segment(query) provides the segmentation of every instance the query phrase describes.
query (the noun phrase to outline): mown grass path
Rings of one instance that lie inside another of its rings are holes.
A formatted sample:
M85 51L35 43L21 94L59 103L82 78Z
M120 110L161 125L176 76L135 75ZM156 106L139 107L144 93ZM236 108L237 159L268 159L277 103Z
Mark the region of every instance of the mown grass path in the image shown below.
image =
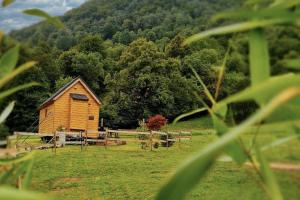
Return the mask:
M33 176L32 187L37 190L48 193L62 199L102 199L106 200L131 199L154 199L156 193L160 187L174 172L177 166L189 156L202 148L216 137L212 135L199 135L194 137L192 141L187 141L182 144L181 149L176 145L168 149L164 148L160 148L152 152L140 149L137 143L130 143L124 146L111 146L106 150L101 146L89 146L81 152L79 146L69 146L57 150L57 155L54 155L51 150L38 151L36 157ZM186 199L199 199L268 199L256 180L257 178L252 170L246 167L240 167L231 162L217 162L214 167L208 174L204 181L197 186ZM269 159L273 161L279 161L300 163L300 144L299 139L288 143L279 148L268 150L266 153ZM276 172L286 199L296 200L300 199L300 173L292 172ZM270 141L278 136L266 135L260 136L260 141ZM245 136L246 144L249 136Z

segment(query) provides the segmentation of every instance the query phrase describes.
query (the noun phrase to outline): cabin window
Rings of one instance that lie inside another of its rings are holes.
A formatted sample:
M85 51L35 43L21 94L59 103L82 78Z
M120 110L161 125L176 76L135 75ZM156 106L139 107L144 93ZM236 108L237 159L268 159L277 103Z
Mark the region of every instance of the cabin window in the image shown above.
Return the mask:
M94 120L94 116L89 116L89 120Z
M48 109L45 109L45 118L46 118L48 113Z

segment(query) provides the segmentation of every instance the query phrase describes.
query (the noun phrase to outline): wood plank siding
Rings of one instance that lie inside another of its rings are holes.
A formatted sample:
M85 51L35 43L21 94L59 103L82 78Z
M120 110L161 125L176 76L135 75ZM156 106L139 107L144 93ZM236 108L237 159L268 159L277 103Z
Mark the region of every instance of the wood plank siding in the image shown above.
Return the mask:
M60 93L56 94L56 96L52 101L48 100L50 103L46 102L43 108L40 109L40 118L39 133L52 133L59 129L59 128L64 127L66 131L79 131L79 130L95 132L98 130L99 118L99 113L101 104L98 99L96 99L94 94L88 89L84 82L79 79L79 81L75 82L68 87ZM74 94L80 97L85 97L81 99L73 99ZM46 118L45 112L49 113Z

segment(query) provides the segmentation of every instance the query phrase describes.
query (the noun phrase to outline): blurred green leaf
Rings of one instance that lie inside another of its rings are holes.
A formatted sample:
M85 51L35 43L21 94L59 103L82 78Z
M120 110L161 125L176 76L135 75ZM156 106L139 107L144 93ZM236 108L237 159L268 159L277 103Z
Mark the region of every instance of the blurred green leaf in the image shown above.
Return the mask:
M229 47L226 52L221 66L219 70L218 78L216 86L215 99L217 101L221 87L225 72L225 69L228 58L229 57L230 47Z
M259 148L256 148L256 152L257 158L260 164L260 170L263 176L264 181L267 187L267 192L271 199L274 200L283 200L282 194L281 193L277 182L266 160L260 151Z
M228 133L224 134L221 138L210 144L203 150L199 151L196 155L192 157L181 166L174 175L169 181L161 190L156 198L158 200L179 200L183 199L190 190L202 179L205 174L210 168L216 159L222 152L223 150L240 136L252 126L256 123L261 121L273 112L274 108L275 109L296 96L300 95L300 88L292 88L286 90L282 92L274 98L266 105L240 125L230 129Z
M31 82L31 83L20 85L13 88L11 88L7 90L0 93L0 99L2 99L11 95L19 91L35 86L38 86L39 84L35 82Z
M267 150L281 145L291 141L300 137L300 135L293 135L291 136L285 137L278 139L275 141L262 147L260 150L262 151L266 151Z
M273 4L272 3L271 7L288 8L296 6L300 4L300 0L275 0Z
M270 19L260 20L256 20L245 22L243 22L231 25L216 28L196 34L188 38L184 41L184 45L187 45L192 43L210 36L221 35L227 34L235 32L242 32L247 31L258 28L267 27L273 25L284 24L289 23L293 23L297 21L298 17L297 15L292 15L294 16L288 16L280 18Z
M13 166L8 170L6 171L2 171L1 175L0 176L0 185L3 185L8 183L10 178L14 177L13 176L14 171L16 170L16 166L15 165Z
M262 82L258 85L249 87L244 90L225 99L221 101L213 108L215 112L224 106L233 103L246 101L250 100L254 100L261 106L265 105L272 98L277 94L282 91L290 87L298 87L300 84L300 75L290 74L286 74L284 75L278 76L270 78L267 80ZM277 122L295 120L300 119L300 112L297 111L300 109L300 96L292 100L284 105L276 109L276 110L271 117L267 119L267 122Z
M53 17L51 16L47 13L39 9L26 9L28 10L24 10L23 13L29 15L35 16L43 18L50 23L58 28L63 28L64 26L60 19L57 17Z
M15 103L16 102L11 102L2 112L0 116L0 124L2 124L12 111L14 107Z
M290 68L293 69L300 70L300 59L286 59L282 61L284 65L284 67Z
M282 91L290 87L295 87L300 85L300 76L298 73L297 75L293 74L283 74L285 75L276 76L272 77L267 80L260 83L259 85L251 86L238 93L231 96L219 102L215 107L216 110L231 103L247 101L248 100L255 100L260 104L264 104L266 103L277 94Z
M173 122L173 124L175 124L182 119L198 113L202 112L207 110L207 108L199 108L201 109L197 109L187 113L181 115L176 118L175 119Z
M20 49L19 45L16 45L16 46L10 49L6 52L4 54L0 59L0 78L9 73L16 67L18 61L19 55L19 49Z
M28 189L30 185L31 177L32 179L32 173L34 160L32 157L32 159L28 161L26 166L25 173L26 171L22 184L24 189Z
M22 190L19 190L14 188L4 187L0 187L0 199L11 200L41 200L41 199L45 200L49 199L48 197L44 195L39 193L26 191Z
M2 7L5 7L13 3L15 0L3 0L2 3Z
M203 89L205 94L212 104L216 104L216 102L212 95L203 81L196 71L193 67L190 67L195 76L201 85Z
M265 36L264 32L262 29L258 28L259 29L252 30L250 31L249 36L249 54L250 68L251 82L254 86L259 84L268 79L269 79L270 75L270 66L269 59L270 61L268 46Z
M238 140L235 140L225 148L225 152L231 157L233 158L233 160L240 164L244 163L247 159L247 157L245 154L245 153L238 142ZM215 128L217 133L220 137L227 133L228 133L229 129L225 123L214 114L212 112L211 115L214 127Z
M255 10L243 9L226 12L223 12L219 13L212 17L212 18L213 21L217 21L223 19L258 19L275 18L279 18L283 16L287 16L292 15L294 14L284 9L278 8L273 8L271 9Z
M19 156L15 158L7 159L1 159L0 162L0 166L5 165L10 165L17 164L22 162L27 161L31 159L33 159L34 155L34 152L30 152L32 153L27 153L24 155Z
M226 104L222 104L222 106L220 106L217 105L219 104L215 104L214 106L213 104L211 111L209 112L213 113L219 117L221 117L223 121L225 120L228 110L228 106ZM216 105L217 106L219 107L217 108L219 109L215 109Z
M7 83L17 76L18 75L31 68L37 63L32 61L21 65L21 66L14 70L13 71L2 78L0 80L0 89Z

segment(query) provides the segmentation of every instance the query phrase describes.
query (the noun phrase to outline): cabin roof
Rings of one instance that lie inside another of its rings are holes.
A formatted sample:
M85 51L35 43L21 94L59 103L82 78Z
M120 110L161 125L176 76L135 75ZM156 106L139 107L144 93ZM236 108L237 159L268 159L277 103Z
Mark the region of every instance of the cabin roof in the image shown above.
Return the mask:
M65 85L57 91L50 97L45 101L42 103L38 110L40 110L46 106L50 104L61 96L66 91L76 84L76 83L80 82L84 87L91 95L100 106L101 102L100 101L92 89L79 77L77 77ZM87 96L85 95L76 94L72 93L71 96L73 99L77 98L77 100L88 100ZM83 97L84 96L86 97Z

